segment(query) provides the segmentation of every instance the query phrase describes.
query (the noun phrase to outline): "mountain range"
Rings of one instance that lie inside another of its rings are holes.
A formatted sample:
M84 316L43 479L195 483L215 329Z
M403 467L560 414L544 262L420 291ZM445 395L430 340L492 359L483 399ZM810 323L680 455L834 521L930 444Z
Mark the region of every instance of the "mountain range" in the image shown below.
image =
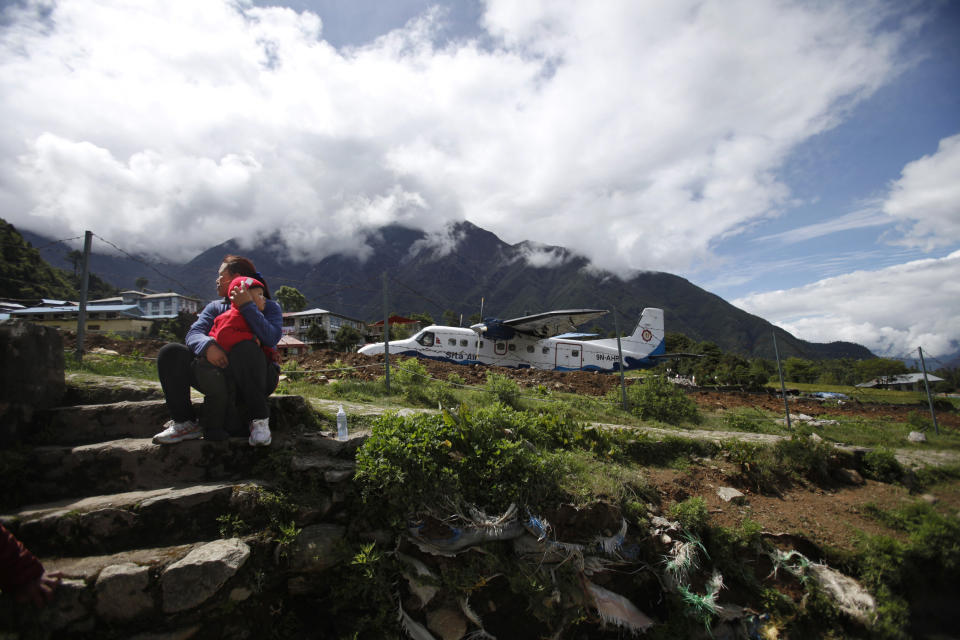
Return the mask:
M619 331L631 331L645 306L664 308L667 333L681 333L696 341L710 341L726 351L749 357L774 358L774 333L781 358L795 356L809 359L844 358L864 359L874 357L867 348L850 342L814 343L801 340L763 319L742 310L681 277L663 272L640 272L622 276L594 268L587 259L564 248L525 242L509 245L492 233L466 221L452 225L444 236L434 236L416 229L392 225L367 234L366 243L371 249L366 259L341 254L329 255L315 261L291 260L280 237L272 236L255 249L241 249L234 239L208 249L185 264L162 263L122 254L95 241L90 270L120 289L133 288L138 277L148 279L148 288L160 291L172 290L210 300L215 294L214 280L224 254L239 253L253 260L273 291L283 284L295 287L308 299L308 307L318 307L371 323L384 317L385 283L388 311L403 314L426 312L438 320L447 309L465 318L482 310L483 316L507 318L557 309L576 308L615 309ZM29 232L21 233L54 267L68 264L68 246ZM608 333L614 331L614 313L581 330Z

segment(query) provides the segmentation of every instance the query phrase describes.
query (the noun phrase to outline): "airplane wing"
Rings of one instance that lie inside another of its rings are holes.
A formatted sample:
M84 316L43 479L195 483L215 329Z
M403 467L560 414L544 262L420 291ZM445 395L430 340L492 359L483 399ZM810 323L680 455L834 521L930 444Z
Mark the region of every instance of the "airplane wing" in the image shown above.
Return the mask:
M514 332L534 336L541 339L550 337L570 331L578 326L607 314L608 310L584 309L574 309L553 311L506 320L489 320L471 327L479 333L488 333L492 338L494 333L503 333L500 328L508 328Z

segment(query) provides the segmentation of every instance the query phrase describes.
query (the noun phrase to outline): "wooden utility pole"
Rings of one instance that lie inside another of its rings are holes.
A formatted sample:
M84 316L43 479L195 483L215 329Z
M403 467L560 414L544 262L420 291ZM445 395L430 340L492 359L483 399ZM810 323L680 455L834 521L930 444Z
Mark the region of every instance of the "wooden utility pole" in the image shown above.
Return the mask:
M617 341L619 370L621 393L622 406L624 411L628 411L628 405L625 387L625 381L623 365L623 357L621 343L621 338L618 324L616 307L613 308L615 331Z
M939 435L939 431L938 424L932 400L925 362L922 351L922 347L918 347L919 354L923 373L926 392L930 412L936 434Z
M786 393L783 373L778 351L775 332L772 332L778 371L782 394L785 408L786 424L788 429L791 429L791 425L788 401Z
M383 297L384 319L384 348L385 370L385 384L388 394L390 390L390 372L389 349L389 313L388 298L387 275L386 269L383 273Z
M76 346L76 350L75 355L78 362L82 361L84 350L87 299L88 295L89 259L92 242L92 232L88 230L85 234L81 276L77 331Z

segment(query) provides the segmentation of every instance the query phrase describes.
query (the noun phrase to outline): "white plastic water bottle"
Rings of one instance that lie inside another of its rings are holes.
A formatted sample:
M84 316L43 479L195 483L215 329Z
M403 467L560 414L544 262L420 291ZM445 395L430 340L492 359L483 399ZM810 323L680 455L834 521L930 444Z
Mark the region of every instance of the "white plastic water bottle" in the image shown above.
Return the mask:
M348 436L347 417L342 405L338 407L337 418L337 440L346 440Z

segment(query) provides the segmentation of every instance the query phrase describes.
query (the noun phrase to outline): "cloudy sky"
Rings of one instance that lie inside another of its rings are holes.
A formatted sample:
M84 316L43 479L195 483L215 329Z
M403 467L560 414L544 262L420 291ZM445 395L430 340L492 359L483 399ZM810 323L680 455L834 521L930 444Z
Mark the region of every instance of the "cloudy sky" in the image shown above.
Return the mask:
M5 0L0 25L0 216L22 228L59 238L91 231L127 250L182 260L231 237L251 238L278 228L297 257L363 251L360 230L395 221L435 232L440 243L447 223L467 219L512 243L524 240L566 246L605 270L667 270L811 341L856 341L883 355L947 355L960 349L960 2L945 0L832 1L744 0L459 0L142 0Z

